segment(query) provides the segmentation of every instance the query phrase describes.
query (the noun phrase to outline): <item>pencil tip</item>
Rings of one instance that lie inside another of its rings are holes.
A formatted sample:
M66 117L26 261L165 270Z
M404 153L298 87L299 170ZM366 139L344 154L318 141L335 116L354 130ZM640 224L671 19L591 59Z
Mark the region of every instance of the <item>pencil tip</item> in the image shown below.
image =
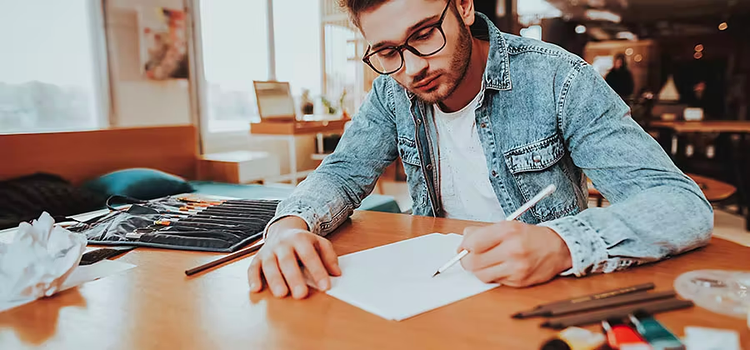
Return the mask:
M523 316L522 313L517 313L513 315L512 314L512 318L516 319L520 319L524 317Z
M433 278L437 276L437 275L441 273L438 271L436 272L432 275Z

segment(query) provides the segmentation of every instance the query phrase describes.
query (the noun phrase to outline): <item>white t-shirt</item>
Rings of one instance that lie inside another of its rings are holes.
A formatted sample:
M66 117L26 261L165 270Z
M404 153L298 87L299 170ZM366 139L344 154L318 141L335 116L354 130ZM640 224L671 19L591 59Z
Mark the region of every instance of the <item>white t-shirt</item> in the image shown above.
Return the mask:
M505 214L490 183L485 155L477 131L475 119L475 112L480 97L479 93L470 103L459 111L448 113L441 111L438 105L434 104L435 123L437 127L440 167L440 188L445 217L459 219L489 222L497 222L505 219Z

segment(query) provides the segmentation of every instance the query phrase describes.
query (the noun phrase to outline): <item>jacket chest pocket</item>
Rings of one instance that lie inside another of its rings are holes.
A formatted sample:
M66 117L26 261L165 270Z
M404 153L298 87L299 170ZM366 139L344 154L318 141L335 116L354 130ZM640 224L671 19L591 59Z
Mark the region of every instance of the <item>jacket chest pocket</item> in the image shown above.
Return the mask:
M398 138L398 147L399 155L401 159L405 166L409 165L419 167L421 166L421 164L418 150L417 150L415 141L404 138Z
M551 184L556 185L556 192L541 201L531 209L532 214L542 222L551 220L578 212L578 208L574 186L561 161L565 157L566 151L563 143L558 133L554 135L521 147L516 148L504 153L504 159L526 202L542 190Z

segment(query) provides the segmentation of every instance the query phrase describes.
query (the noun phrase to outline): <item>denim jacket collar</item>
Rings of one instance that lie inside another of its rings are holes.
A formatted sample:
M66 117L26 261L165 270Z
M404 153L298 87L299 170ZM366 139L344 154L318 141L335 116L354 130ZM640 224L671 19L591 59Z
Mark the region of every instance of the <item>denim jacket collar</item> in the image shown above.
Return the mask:
M490 45L487 63L484 74L484 87L500 91L506 90L510 90L512 86L510 74L509 57L506 41L501 32L494 26L489 25L490 19L480 12L475 12L476 18L475 24L471 26L472 35L477 38L477 33L482 33L489 38ZM404 88L408 98L412 101L416 95Z

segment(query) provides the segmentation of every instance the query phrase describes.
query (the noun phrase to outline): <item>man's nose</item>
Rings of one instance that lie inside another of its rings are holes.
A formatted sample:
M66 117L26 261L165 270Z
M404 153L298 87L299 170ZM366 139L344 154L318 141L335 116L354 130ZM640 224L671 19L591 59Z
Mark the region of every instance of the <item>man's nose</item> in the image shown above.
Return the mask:
M403 53L405 69L405 73L409 78L413 78L422 72L428 67L428 63L426 59L415 54L410 51L406 50Z

